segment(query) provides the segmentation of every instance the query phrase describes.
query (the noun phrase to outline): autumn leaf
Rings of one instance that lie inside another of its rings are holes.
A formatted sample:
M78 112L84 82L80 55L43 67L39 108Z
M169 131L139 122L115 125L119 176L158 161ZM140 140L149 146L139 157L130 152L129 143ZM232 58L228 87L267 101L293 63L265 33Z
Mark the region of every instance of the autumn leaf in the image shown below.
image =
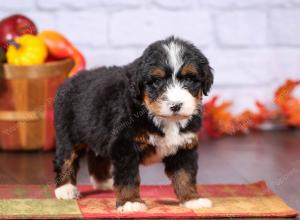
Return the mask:
M300 124L300 100L293 96L292 93L296 87L300 84L300 80L287 80L283 85L278 88L275 94L274 100L275 104L279 107L279 112L285 120L287 124L287 125L294 126L299 126Z
M272 122L274 123L279 121L285 123L290 126L300 126L300 100L293 96L292 93L296 87L300 84L300 80L288 80L276 90L274 97L274 101L278 109L269 109L262 102L256 101L256 106L257 110L255 111L246 110L239 114L235 115L229 111L233 103L229 101L224 101L218 104L219 97L217 96L212 97L208 102L204 104L203 121L203 127L199 135L201 137L205 136L212 137L218 137L225 135L244 134L254 129L258 129L264 122Z
M234 115L228 110L232 105L232 103L228 101L224 101L219 104L217 104L218 97L216 96L209 101L204 105L204 112L203 117L204 115L203 128L204 130L201 135L203 135L203 132L207 134L208 136L213 137L218 137L222 135L229 135L248 132L250 129L254 127L254 115L251 111L247 110L238 115Z

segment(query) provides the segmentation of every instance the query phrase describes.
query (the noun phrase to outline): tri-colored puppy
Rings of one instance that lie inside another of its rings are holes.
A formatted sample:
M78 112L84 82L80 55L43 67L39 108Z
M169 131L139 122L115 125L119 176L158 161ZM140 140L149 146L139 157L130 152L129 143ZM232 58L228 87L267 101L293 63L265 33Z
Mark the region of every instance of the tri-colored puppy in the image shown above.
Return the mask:
M211 200L200 197L196 189L197 159L197 133L201 125L201 102L202 96L207 94L213 82L213 76L207 59L193 44L177 38L171 37L164 40L155 42L148 47L141 56L128 65L120 67L104 67L89 71L84 71L69 79L60 87L55 100L55 125L57 137L57 145L55 165L57 187L55 191L57 199L75 199L79 197L79 193L76 187L76 177L79 166L79 157L86 151L88 155L88 166L93 187L99 189L109 189L113 187L116 193L116 208L122 212L141 211L146 210L146 205L140 197L139 190L140 181L139 170L139 164L147 164L159 161L164 163L166 173L172 182L176 195L183 206L194 209L212 206Z

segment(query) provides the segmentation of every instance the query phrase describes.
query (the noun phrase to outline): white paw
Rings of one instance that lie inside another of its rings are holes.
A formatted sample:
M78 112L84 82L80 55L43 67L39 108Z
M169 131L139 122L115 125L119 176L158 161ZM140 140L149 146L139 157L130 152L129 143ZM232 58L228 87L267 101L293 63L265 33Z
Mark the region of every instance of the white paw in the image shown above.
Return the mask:
M198 199L190 200L183 203L182 202L182 206L183 206L190 209L197 209L206 208L210 208L212 207L212 203L211 200L204 198L200 198Z
M143 203L137 202L128 202L130 201L126 202L123 206L120 206L116 209L120 212L142 212L147 210L147 206Z
M78 190L77 191L77 187L70 183L65 184L55 189L55 195L57 199L78 199L80 196L80 194Z
M90 181L93 187L93 189L98 190L113 190L113 179L111 178L104 181L98 181L95 177L91 175L90 177Z

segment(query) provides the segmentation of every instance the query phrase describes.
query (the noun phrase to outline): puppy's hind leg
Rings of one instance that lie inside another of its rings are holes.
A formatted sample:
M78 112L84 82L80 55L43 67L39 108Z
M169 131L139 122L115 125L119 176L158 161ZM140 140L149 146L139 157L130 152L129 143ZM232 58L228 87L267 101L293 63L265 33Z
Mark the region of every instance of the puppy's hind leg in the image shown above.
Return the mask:
M55 195L57 199L75 199L79 198L80 194L76 186L76 181L77 173L79 169L79 158L82 152L83 146L79 145L75 146L70 150L71 149L65 149L64 154L61 154L57 153L55 161L55 168L56 174L55 185L56 183Z
M79 193L76 187L76 180L77 172L79 168L79 157L82 150L82 146L77 144L81 142L77 140L76 130L73 130L77 127L74 123L73 101L71 97L74 97L74 92L70 84L65 84L59 88L56 95L54 104L56 140L56 156L54 162L54 167L56 174L55 184L56 184L55 194L58 199L75 199L79 197Z
M113 181L111 171L111 162L108 158L100 156L96 156L94 152L92 150L88 150L87 158L88 162L88 169L89 171L91 184L92 184L94 189L103 190L113 190Z

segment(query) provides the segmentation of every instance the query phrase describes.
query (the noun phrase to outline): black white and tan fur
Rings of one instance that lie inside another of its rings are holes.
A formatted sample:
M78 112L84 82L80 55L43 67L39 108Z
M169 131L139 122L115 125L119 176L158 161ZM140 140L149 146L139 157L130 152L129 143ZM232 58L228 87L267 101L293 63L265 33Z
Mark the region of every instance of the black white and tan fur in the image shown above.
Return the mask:
M55 194L58 199L75 199L80 196L76 186L76 177L79 167L79 158L83 153L87 153L89 171L91 182L95 189L114 189L116 194L116 208L122 212L144 211L147 207L140 196L139 189L140 182L139 165L162 161L165 166L165 171L172 183L177 197L183 206L193 209L211 207L212 203L209 199L201 198L196 189L197 159L197 133L201 125L201 106L202 94L207 95L213 82L213 76L207 58L194 46L189 42L173 37L155 42L146 48L141 57L126 66L116 67L104 67L89 71L84 71L69 79L58 90L55 101L55 124L57 139L57 146L55 162L56 180L56 187Z

